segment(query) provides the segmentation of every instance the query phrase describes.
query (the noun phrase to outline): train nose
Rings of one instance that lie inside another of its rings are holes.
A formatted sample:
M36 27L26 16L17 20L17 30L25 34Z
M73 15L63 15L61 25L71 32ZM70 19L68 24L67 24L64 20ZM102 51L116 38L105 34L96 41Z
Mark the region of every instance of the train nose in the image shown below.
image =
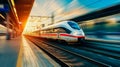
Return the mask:
M84 37L84 34L82 30L78 31L74 31L73 34L73 35L80 36L78 35L83 35Z
M78 32L74 32L73 35L77 36L82 35L82 34Z

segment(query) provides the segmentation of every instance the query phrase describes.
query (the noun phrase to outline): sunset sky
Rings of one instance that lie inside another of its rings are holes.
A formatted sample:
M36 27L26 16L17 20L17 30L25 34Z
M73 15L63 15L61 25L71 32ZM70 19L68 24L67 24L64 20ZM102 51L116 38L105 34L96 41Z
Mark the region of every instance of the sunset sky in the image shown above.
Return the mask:
M31 16L32 15L38 16L51 15L52 11L53 12L57 15L63 13L72 11L78 9L82 12L84 15L84 13L96 10L99 10L113 5L118 4L120 3L120 0L35 0L35 2L33 8L31 12ZM86 11L84 12L81 11Z
M33 7L30 15L33 16L51 16L52 14L53 13L54 13L55 19L56 22L60 20L63 20L76 17L77 16L83 15L90 12L103 9L104 8L112 6L120 3L120 0L35 0L34 5ZM50 19L49 19L45 21L43 21L43 23L50 22Z
M54 14L54 21L57 22L59 21L68 19L83 15L87 13L91 13L89 12L100 10L114 5L119 4L120 4L120 0L35 0L30 16L47 16L51 17L52 14ZM48 19L43 18L41 19L42 21L41 22L37 22L39 19L40 18L36 19L38 18L32 20L35 20L32 22L28 22L28 29L33 29L33 26L42 24L46 24L47 25L51 23L51 19L48 18ZM30 25L32 25L32 27L29 26ZM42 19L46 19L44 20L43 21ZM118 17L117 17L118 19L120 18ZM30 18L29 20L31 20ZM116 16L115 17L116 19Z

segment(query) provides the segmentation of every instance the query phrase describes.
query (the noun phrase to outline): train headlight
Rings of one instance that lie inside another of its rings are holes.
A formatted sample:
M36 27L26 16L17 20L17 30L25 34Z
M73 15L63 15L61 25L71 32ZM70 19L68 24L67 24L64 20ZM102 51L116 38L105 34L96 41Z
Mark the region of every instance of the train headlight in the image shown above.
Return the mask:
M76 31L72 34L76 36L82 35L83 34L79 31Z
M76 31L71 34L79 36L80 35L85 36L84 32L81 30L80 31Z
M78 35L78 32L74 32L73 35Z

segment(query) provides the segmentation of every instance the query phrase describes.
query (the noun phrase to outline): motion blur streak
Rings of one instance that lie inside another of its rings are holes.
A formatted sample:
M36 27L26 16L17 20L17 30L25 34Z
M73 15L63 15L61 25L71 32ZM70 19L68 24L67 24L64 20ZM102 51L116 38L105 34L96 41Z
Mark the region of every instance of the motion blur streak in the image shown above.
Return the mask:
M24 53L23 60L23 66L21 67L39 67L38 62L37 64L37 59L34 53L30 47L28 43L24 37L22 37L23 47L24 52L22 53Z

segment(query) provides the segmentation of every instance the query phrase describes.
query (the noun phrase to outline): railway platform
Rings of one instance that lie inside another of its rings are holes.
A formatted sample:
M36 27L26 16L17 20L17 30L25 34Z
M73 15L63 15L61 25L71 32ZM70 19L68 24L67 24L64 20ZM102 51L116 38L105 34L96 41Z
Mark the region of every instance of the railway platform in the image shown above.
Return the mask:
M16 38L10 40L6 40L5 37L6 36L0 36L0 67L60 67L60 65L53 60L46 54L40 49L33 44L33 43L28 40L23 36L20 36Z

